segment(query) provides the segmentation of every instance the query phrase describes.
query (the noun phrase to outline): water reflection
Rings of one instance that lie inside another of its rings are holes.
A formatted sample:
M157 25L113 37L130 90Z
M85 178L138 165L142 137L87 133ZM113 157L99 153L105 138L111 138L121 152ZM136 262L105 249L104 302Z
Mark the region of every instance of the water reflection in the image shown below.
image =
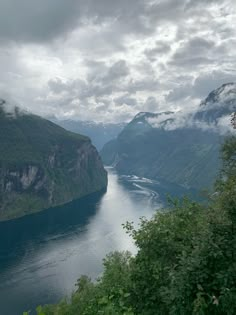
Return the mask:
M102 258L112 250L128 250L135 251L133 242L124 231L121 225L128 220L137 222L140 216L150 217L155 209L160 206L159 196L156 192L157 183L130 176L118 177L114 171L110 168L108 189L106 193L92 196L83 200L74 202L68 205L14 221L0 224L0 314L9 315L21 314L23 310L31 309L41 303L50 303L57 302L61 297L70 293L77 278L82 274L87 274L94 279L102 270Z

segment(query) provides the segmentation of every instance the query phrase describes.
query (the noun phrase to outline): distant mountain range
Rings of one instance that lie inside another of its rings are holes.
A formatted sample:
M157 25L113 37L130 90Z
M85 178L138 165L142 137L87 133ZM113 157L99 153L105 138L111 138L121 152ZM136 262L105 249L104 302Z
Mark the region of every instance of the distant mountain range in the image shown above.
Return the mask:
M83 134L89 137L92 141L96 148L100 151L104 145L112 139L114 139L121 131L124 127L126 123L120 123L116 124L108 123L107 124L103 123L98 123L90 121L68 120L59 120L55 118L52 118L51 121L66 129L66 130L81 134Z
M91 143L90 138L67 131L53 123L40 117L23 112L16 108L12 107L5 101L0 98L0 209L0 220L12 219L18 217L47 208L66 203L72 200L106 188L107 182L107 174L103 167L101 160L96 149Z
M132 174L178 185L187 189L195 189L210 188L215 178L220 166L220 146L225 136L234 131L230 123L230 115L235 111L236 105L236 83L228 83L210 93L208 97L202 102L198 111L189 115L179 112L175 113L171 112L153 113L145 112L137 114L134 118L121 132L116 139L109 142L105 145L101 151L101 155L103 160L106 165L113 165L120 174Z

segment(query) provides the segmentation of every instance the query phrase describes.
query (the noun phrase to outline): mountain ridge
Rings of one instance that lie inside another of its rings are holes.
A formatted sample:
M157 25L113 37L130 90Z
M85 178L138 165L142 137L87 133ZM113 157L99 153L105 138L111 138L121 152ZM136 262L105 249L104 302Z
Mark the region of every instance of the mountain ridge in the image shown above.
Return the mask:
M180 112L173 112L151 113L142 112L137 114L134 118L122 131L115 140L113 140L104 146L101 152L102 159L105 164L114 166L119 173L123 174L133 174L139 176L160 180L162 179L189 189L193 188L198 190L202 187L209 188L214 181L217 174L215 170L219 168L219 157L220 147L225 135L231 132L230 117L236 103L236 84L230 83L222 86L209 94L209 95L201 104L197 112L185 115ZM225 101L223 109L215 100Z

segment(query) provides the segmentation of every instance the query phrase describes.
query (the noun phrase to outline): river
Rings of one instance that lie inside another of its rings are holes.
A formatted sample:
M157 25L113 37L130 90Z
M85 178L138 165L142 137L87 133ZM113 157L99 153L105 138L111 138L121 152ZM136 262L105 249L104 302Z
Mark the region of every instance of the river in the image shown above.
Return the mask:
M21 315L24 310L33 310L38 304L57 303L62 297L70 295L78 278L84 273L94 279L102 272L102 259L110 252L116 250L128 250L134 253L135 247L132 241L122 228L122 222L133 221L137 223L142 216L151 217L155 209L161 208L161 198L157 192L160 187L157 182L133 176L118 176L113 169L108 169L109 186L106 192L93 195L66 205L0 224L0 315Z

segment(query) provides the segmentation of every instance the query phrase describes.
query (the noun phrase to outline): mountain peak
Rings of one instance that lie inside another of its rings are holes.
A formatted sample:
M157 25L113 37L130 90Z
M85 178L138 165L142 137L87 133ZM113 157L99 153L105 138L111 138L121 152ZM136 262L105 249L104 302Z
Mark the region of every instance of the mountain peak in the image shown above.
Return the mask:
M150 112L140 112L137 114L136 115L133 119L133 121L137 120L141 120L145 119L145 120L149 118L156 118L163 115L167 115L174 114L174 113L170 111L165 111L167 112L160 112L156 113Z
M194 116L195 120L204 122L208 123L212 123L217 125L222 122L222 125L226 124L227 128L231 128L230 123L230 115L236 111L236 83L227 83L211 92L208 96L200 105L200 109Z
M133 120L137 120L142 119L148 116L153 115L153 113L149 112L138 112L140 113L136 114L134 118L133 119Z
M207 106L208 108L214 106L219 106L219 107L226 104L227 106L230 104L235 103L232 105L236 105L236 83L232 82L230 83L228 83L224 84L220 87L211 92L208 96L201 104L201 106Z
M168 111L164 112L155 113L149 112L142 112L138 113L130 123L131 125L136 124L143 124L149 127L150 128L161 128L165 126L167 122L171 121L169 120L173 121L174 117L174 112Z

